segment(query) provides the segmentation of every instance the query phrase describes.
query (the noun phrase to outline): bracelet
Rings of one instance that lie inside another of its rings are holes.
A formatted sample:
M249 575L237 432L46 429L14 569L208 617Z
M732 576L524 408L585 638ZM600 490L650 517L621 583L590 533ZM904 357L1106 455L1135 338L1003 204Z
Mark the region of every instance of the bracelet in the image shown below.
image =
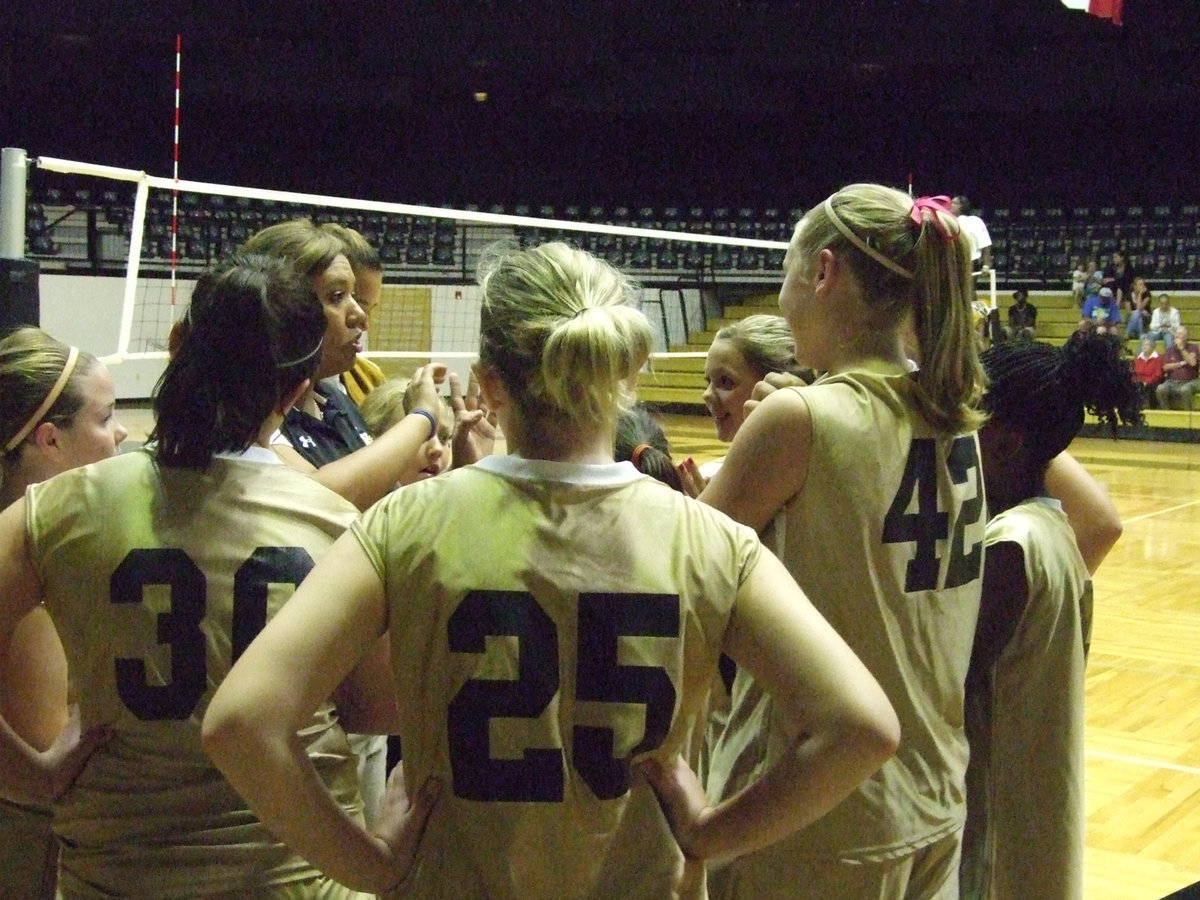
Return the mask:
M431 440L436 436L438 425L437 419L434 414L424 409L417 408L410 411L408 415L417 415L425 417L430 422L430 431L427 440Z

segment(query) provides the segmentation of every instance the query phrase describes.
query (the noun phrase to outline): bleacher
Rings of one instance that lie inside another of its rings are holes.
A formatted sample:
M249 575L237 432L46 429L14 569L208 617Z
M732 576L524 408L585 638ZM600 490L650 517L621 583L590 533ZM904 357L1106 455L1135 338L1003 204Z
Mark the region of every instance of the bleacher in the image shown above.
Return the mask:
M980 210L993 239L993 261L1001 288L1059 289L1067 287L1075 259L1092 257L1103 266L1114 249L1125 249L1134 270L1146 277L1152 290L1200 289L1200 204L1181 205L1020 208L997 208ZM289 218L308 215L319 221L334 219L359 230L380 252L391 278L471 278L469 245L478 227L442 218L310 207L277 201L180 192L178 203L175 253L178 266L199 269L224 256L258 228ZM120 270L127 257L133 210L133 186L113 188L34 188L27 206L26 227L30 255L53 267L87 266L92 271ZM645 280L673 281L701 272L725 281L768 282L778 278L783 251L723 246L631 236L526 227L484 228L486 239L497 231L527 243L564 237ZM496 204L458 208L498 214L786 242L802 209L781 207L573 205ZM143 263L149 271L171 264L174 209L169 192L151 193L143 235Z
M175 210L169 192L150 195L142 241L142 270L148 274L168 271L174 258L179 270L196 272L231 252L256 230L287 218L308 216L317 221L336 220L361 232L380 252L388 279L394 283L471 282L478 248L505 236L526 244L556 239L572 241L630 273L644 285L673 286L762 285L762 296L732 307L670 350L705 352L717 330L743 314L774 310L784 251L528 226L479 225L443 218L315 207L277 201L180 192ZM1145 277L1154 296L1166 291L1200 337L1200 204L1005 208L978 209L991 232L1002 322L1015 287L1027 287L1030 302L1039 308L1037 339L1061 344L1079 323L1069 290L1070 273L1077 259L1095 258L1102 268L1114 250L1124 249L1134 271ZM134 199L132 184L98 191L86 187L33 189L26 211L27 251L49 271L121 274L129 252ZM456 207L447 203L442 208L680 232L786 242L802 210L786 207L545 205L524 204ZM701 408L703 358L659 360L640 388L641 399L665 406ZM1148 411L1149 425L1191 430L1193 412Z

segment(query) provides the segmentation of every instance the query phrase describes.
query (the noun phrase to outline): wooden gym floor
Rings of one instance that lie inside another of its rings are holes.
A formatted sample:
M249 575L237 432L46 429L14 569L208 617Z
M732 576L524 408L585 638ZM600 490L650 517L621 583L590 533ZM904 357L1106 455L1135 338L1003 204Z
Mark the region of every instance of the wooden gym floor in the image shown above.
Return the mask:
M1091 900L1157 900L1200 880L1200 621L1200 445L1080 437L1070 449L1106 487L1124 519L1125 534L1096 574L1094 633L1087 673L1086 779L1087 849L1085 860L1085 896ZM710 420L703 416L667 415L663 420L677 460L691 456L699 462L723 455L725 447L716 440ZM118 411L134 442L143 440L150 423L148 409L122 409Z
M1087 671L1086 782L1087 835L1084 896L1091 900L1157 900L1200 880L1200 646L1200 445L1080 437L1070 449L1109 491L1124 520L1125 534L1095 575L1095 627ZM676 459L692 456L699 462L723 455L726 446L716 442L710 420L699 416L665 416L665 425Z

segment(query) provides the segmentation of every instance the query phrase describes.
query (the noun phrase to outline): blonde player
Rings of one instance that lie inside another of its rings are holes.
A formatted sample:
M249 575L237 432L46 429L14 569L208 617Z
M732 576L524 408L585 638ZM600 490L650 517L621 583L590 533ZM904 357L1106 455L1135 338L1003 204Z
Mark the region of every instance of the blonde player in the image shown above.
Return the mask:
M714 875L713 896L756 898L956 897L967 747L963 728L963 687L980 600L985 499L975 430L983 417L976 411L984 383L972 328L970 252L957 222L940 199L912 197L883 186L862 184L845 187L801 217L785 258L780 307L795 336L797 361L826 374L810 386L784 388L765 397L738 431L725 462L700 499L760 531L819 609L883 685L902 722L900 751L834 811L813 826L760 852L737 859ZM778 711L779 698L740 670L734 685L730 725L711 749L708 789L714 801L738 794L764 766L772 765L797 732ZM904 340L915 335L921 368L910 364Z
M106 367L90 354L62 343L35 327L17 329L0 340L0 510L22 497L29 486L63 471L115 455L127 433L115 416L115 391ZM0 714L21 738L40 751L48 750L68 723L66 659L46 609L36 606L0 640ZM51 828L52 810L46 805L0 801L0 884L20 888L22 898L54 898L59 852Z
M988 521L982 609L967 684L967 731L972 751L967 772L968 812L961 872L961 897L1000 900L1041 896L1077 900L1083 896L1084 795L1083 784L1084 669L1091 610L1089 572L1102 556L1084 534L1082 553L1063 507L1047 490L1047 469L1080 431L1086 406L1105 420L1136 421L1139 396L1118 342L1093 332L1078 332L1061 348L1041 343L1002 343L981 354L990 382L983 403L991 418L979 434L992 518ZM1081 496L1089 481L1080 469L1071 496Z
M152 897L339 898L359 896L333 883L277 840L210 764L199 745L200 722L209 699L229 667L356 514L352 504L280 462L266 444L288 407L306 392L320 356L326 319L309 283L284 262L264 257L236 257L198 279L187 328L156 392L152 448L68 472L32 488L0 516L0 625L6 630L43 602L63 642L84 726L105 725L113 734L55 806L55 829L62 840L60 890L64 898L103 896ZM348 711L362 710L358 724L368 725L371 714L348 684L297 727L294 741L346 816L361 815L354 759L339 721ZM38 790L38 772L28 747L0 727L5 790ZM363 676L380 677L366 669L387 660L372 654Z
M897 738L893 714L878 686L751 532L612 458L615 421L652 346L646 318L629 305L631 287L613 267L581 251L553 243L523 251L496 252L482 264L481 390L507 438L510 452L399 490L366 513L235 666L207 712L203 739L214 760L275 833L345 884L382 893L402 886L406 896L520 898L703 896L702 860L764 846L822 815L887 758ZM376 637L390 634L406 778L416 801L400 846L374 839L336 808L290 737ZM722 648L761 677L781 697L780 711L798 735L778 763L737 797L710 808L679 753L703 711ZM643 773L643 766L662 796L667 818Z

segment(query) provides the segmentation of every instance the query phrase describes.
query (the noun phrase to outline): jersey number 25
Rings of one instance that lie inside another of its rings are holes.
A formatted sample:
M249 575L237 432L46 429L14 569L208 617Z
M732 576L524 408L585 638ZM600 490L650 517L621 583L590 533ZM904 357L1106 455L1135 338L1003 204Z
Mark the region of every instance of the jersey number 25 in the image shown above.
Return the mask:
M489 742L492 718L539 719L560 689L559 640L556 625L531 594L518 591L479 590L468 593L448 622L449 650L458 653L485 654L487 637L512 636L518 641L518 674L515 680L472 678L461 687L448 707L448 734L454 793L461 798L480 801L562 802L565 783L563 747L527 747L519 759L493 758ZM657 748L666 736L674 714L676 690L666 670L661 667L617 664L618 644L622 637L679 638L679 597L657 594L583 593L578 600L576 703L585 702L645 705L645 725L642 739L626 754L616 757L616 728L574 723L572 731L572 766L599 800L620 797L629 789L631 756Z

